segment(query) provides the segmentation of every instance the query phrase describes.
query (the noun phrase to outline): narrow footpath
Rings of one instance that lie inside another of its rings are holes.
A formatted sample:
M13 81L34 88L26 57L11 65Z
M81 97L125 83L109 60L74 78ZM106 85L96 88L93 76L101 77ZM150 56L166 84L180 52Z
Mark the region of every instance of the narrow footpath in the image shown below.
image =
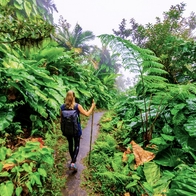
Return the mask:
M77 158L77 162L76 162L78 170L77 173L73 173L72 171L68 170L66 174L67 176L67 181L66 185L67 185L66 189L62 191L62 195L65 196L87 196L87 192L80 187L81 180L81 176L82 172L85 168L85 167L82 162L83 158L84 158L88 155L90 148L90 141L92 116L91 116L87 124L86 128L83 129L82 140L81 138L80 144L80 148L79 153ZM95 112L93 118L93 125L92 144L93 144L96 139L99 129L99 122L104 112Z

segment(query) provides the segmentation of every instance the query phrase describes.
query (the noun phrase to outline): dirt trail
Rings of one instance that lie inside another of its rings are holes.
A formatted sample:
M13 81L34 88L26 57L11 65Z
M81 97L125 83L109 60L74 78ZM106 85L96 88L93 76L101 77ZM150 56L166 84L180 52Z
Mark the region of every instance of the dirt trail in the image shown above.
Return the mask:
M87 196L87 192L80 187L81 180L80 182L82 172L85 168L85 167L82 163L82 159L86 157L89 151L90 147L90 138L91 128L92 116L91 116L85 129L83 129L82 140L81 138L80 145L80 150L78 155L77 162L76 162L78 170L77 173L72 173L72 172L68 170L66 174L67 176L67 187L66 189L62 191L62 195L65 196ZM92 145L95 140L96 139L99 128L99 122L104 112L96 112L95 114L94 112L93 125L92 143Z

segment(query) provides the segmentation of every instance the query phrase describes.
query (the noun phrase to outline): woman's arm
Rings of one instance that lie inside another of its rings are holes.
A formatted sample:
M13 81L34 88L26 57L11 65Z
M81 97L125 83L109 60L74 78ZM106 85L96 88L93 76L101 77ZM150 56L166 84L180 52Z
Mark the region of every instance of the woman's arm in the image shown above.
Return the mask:
M88 115L89 117L95 107L95 104L93 100L93 102L90 109L88 111L84 110L84 108L79 104L78 103L78 108L81 114L82 114L88 117Z

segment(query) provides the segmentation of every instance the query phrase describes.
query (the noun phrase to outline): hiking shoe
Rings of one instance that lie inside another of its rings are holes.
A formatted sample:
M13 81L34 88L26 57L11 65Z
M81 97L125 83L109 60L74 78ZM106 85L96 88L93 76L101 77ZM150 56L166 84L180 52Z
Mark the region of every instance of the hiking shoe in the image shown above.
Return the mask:
M77 171L77 167L75 163L71 163L70 165L70 169L76 171Z

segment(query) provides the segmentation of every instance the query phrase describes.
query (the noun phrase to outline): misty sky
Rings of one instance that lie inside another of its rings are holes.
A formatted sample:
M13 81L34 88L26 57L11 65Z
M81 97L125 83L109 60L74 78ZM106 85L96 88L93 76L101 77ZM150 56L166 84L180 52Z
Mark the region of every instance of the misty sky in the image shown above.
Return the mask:
M182 2L186 3L185 11L183 16L185 17L189 16L191 12L196 12L196 0L183 0L185 1L178 0L54 0L54 4L55 3L59 12L58 14L55 14L55 20L57 24L58 22L59 15L62 15L73 28L77 22L81 26L84 31L89 30L93 32L97 36L103 34L113 34L112 29L118 30L118 27L124 17L128 21L133 17L137 23L144 25L148 23L154 23L156 17L162 18L163 12L168 11L172 5L176 5ZM132 80L136 75L128 73L126 71L122 71L124 79L128 78ZM100 47L101 47L101 42L97 37L92 43Z
M137 23L141 24L154 23L157 16L161 18L164 11L168 11L171 5L175 5L184 2L186 5L185 9L186 9L184 16L189 16L192 11L196 12L196 0L183 0L185 1L179 0L54 0L54 4L55 3L59 12L58 14L55 14L55 20L57 24L58 15L63 15L64 19L66 19L68 23L70 23L73 28L77 22L84 30L88 30L93 31L94 35L106 34L104 33L111 34L113 29L117 30L119 25L123 18L127 19L129 22L129 19L134 18Z

